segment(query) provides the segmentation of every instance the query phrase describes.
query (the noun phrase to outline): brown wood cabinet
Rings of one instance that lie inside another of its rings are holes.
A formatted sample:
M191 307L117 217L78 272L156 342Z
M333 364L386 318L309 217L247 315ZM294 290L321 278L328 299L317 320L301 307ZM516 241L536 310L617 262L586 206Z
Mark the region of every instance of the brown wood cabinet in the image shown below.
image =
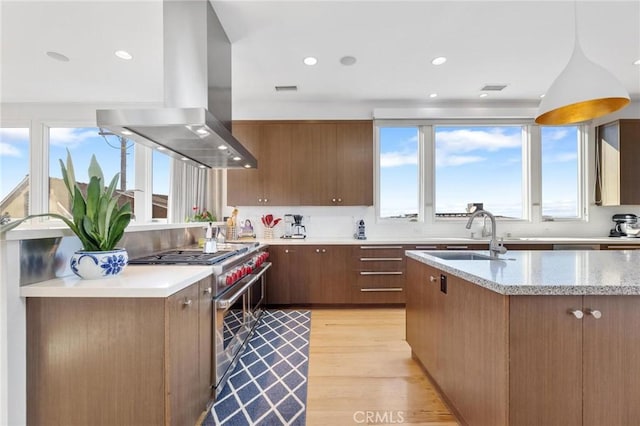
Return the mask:
M258 169L228 169L227 174L227 201L229 205L297 205L299 201L293 187L291 163L293 159L292 146L292 130L290 126L280 123L233 122L233 134L258 160Z
M29 425L70 424L92 424L99 425L134 424L181 425L194 424L205 409L211 395L211 345L211 317L206 321L206 312L211 312L211 295L206 291L212 280L207 278L167 298L27 298L27 417Z
M405 293L406 271L405 250L402 245L379 245L367 244L352 247L353 254L349 263L353 265L351 269L355 271L354 278L350 287L351 297L351 303L360 304L400 304L405 303Z
M498 294L409 258L407 266L407 338L415 357L419 359L458 415L468 424L487 425L635 425L640 417L640 382L631 372L640 370L640 296L506 296Z
M634 244L630 243L626 244L601 244L600 246L600 250L639 250L640 248L640 242L639 240L638 244Z
M596 160L598 163L596 169L596 203L603 206L618 205L640 205L640 169L637 164L640 157L640 119L622 119L596 127L596 144L598 152Z
M316 121L312 122L296 121L238 121L233 123L233 133L252 153L258 160L258 170L228 170L227 175L227 201L229 205L373 205L373 124L371 120L359 121Z

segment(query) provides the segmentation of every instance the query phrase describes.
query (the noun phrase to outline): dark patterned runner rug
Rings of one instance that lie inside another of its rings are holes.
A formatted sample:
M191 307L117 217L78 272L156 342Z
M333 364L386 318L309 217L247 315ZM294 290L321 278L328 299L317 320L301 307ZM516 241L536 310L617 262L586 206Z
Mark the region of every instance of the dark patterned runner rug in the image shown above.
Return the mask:
M203 421L202 426L222 425L227 426L263 425L274 426L279 425L304 426L306 417L307 379L309 355L309 339L311 315L310 311L292 311L270 310L264 312L238 363L214 405Z

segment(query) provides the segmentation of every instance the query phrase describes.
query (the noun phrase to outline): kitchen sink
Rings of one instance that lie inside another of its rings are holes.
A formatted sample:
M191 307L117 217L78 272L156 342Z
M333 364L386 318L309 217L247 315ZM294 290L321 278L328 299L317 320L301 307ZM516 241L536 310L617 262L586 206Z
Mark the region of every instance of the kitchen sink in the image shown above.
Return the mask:
M463 260L467 261L474 260L512 260L514 259L498 258L493 258L487 255L480 254L476 253L458 252L444 252L440 253L427 253L431 256L439 258L445 260Z

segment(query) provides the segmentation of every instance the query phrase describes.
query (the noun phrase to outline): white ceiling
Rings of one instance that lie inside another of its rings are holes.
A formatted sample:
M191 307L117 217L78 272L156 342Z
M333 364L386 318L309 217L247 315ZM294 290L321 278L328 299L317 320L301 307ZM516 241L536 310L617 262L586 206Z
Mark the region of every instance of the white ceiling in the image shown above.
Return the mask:
M640 67L632 62L640 58L640 0L618 2L612 1L468 1L212 1L233 45L234 116L254 106L287 103L365 103L372 106L421 106L486 102L535 104L567 62L573 48L574 10L577 6L579 39L587 56L613 73L636 100L640 99ZM136 2L58 1L2 1L1 97L3 102L162 102L162 13L160 0ZM507 83L507 88L482 100L478 98L483 84ZM70 63L56 62L44 55L50 49L71 57ZM135 59L126 63L111 54L119 48L132 52ZM275 93L274 85L298 85L297 93ZM358 62L349 68L340 64L339 59L346 55L356 56ZM314 68L303 65L302 59L310 54L320 61ZM449 59L443 66L432 66L431 58L443 55ZM427 97L432 91L439 94L434 100Z

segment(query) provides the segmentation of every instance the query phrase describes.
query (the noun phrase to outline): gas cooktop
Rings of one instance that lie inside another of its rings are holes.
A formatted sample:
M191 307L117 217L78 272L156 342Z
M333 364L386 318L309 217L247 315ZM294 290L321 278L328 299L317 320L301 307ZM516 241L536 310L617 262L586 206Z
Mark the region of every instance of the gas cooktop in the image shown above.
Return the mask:
M227 258L246 251L246 249L230 249L220 250L215 253L204 253L200 250L171 250L129 260L129 264L179 264L202 265L212 265L220 262Z

